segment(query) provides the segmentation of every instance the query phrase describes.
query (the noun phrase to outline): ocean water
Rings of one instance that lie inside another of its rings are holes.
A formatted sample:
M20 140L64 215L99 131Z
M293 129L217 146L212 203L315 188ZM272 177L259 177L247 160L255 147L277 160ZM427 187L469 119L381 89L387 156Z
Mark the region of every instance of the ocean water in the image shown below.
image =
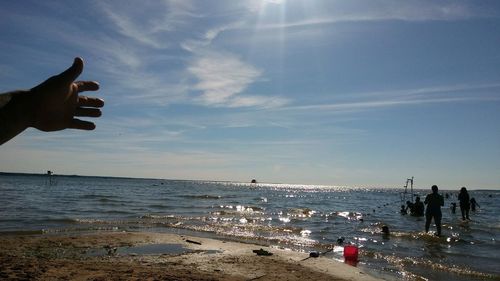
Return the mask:
M0 174L0 234L13 233L33 233L105 230L157 231L191 233L245 242L267 244L306 252L314 250L322 252L334 248L324 256L342 261L342 248L336 244L339 237L343 237L345 242L358 245L360 249L360 260L357 265L389 280L500 280L500 218L499 191L474 190L468 191L482 207L471 213L471 222L462 223L459 207L456 214L452 214L449 207L451 202L456 202L457 190L440 192L450 194L443 208L443 238L424 233L424 219L399 214L401 202L401 190L377 188L369 189L326 186L193 181L55 176L50 179L45 176ZM382 235L381 225L387 225L390 229L390 235ZM429 190L417 190L418 195L425 197Z

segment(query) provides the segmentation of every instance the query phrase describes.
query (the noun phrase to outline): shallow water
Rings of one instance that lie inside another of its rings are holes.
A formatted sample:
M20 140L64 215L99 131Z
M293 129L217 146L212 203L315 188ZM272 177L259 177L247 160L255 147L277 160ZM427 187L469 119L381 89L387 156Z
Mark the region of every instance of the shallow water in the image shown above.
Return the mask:
M338 237L345 237L345 242L356 243L360 248L360 266L386 278L398 280L500 280L500 247L498 241L500 234L499 206L495 201L500 195L500 191L470 191L471 197L475 197L481 207L478 211L471 213L471 222L463 223L458 214L452 214L449 208L451 202L456 202L457 189L446 201L443 210L443 238L423 233L425 219L399 215L399 210L401 203L400 190L386 189L367 189L324 186L269 184L247 184L223 182L216 182L57 176L52 178L52 184L43 176L15 175L0 175L0 232L38 232L84 231L98 229L118 230L193 231L203 234L248 242L267 243L304 251L316 250L324 252L337 243ZM342 252L335 250L325 255L335 259L342 259ZM380 232L381 225L388 225L392 233L387 237ZM428 190L417 190L424 197Z
M180 244L146 244L148 245L143 245L128 247L119 247L106 249L104 248L94 249L90 249L85 255L93 257L97 256L120 255L178 255L186 253L193 252L194 251L189 249Z

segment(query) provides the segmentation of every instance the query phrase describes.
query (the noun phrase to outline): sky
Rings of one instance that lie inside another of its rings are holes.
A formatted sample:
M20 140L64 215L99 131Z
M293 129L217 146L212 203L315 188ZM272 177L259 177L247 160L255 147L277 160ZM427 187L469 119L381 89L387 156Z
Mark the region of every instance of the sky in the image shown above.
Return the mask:
M0 171L67 174L179 179L222 180L248 182L254 178L260 182L372 187L402 187L408 177L414 176L416 188L429 188L433 183L443 188L500 189L500 1L303 0L133 1L0 1L0 92L30 88L69 67L76 56L84 58L85 67L80 79L99 81L101 90L87 94L104 98L103 117L94 120L98 128L92 132L72 130L44 133L31 128L0 147Z

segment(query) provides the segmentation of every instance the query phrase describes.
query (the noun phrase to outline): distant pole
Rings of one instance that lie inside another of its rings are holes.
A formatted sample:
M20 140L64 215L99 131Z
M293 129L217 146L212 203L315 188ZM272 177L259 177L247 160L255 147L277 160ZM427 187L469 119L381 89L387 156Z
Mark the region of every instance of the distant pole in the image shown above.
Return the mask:
M413 204L413 196L414 198L413 187L414 178L413 175L410 181L411 191L411 201Z
M412 175L412 178L407 178L406 182L404 186L404 192L401 192L400 195L402 202L405 201L411 201L412 204L414 201L413 196L414 198L413 190L413 186L414 178ZM407 199L408 189L408 185L410 185L410 200L405 200Z
M52 185L52 176L53 172L49 170L48 169L46 176L47 174L48 180L48 184L51 185Z

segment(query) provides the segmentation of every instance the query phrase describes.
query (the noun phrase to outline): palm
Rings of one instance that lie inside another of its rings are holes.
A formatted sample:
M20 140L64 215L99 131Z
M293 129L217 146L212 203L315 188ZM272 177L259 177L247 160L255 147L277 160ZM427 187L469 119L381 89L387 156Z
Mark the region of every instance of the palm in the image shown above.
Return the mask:
M32 89L31 92L36 103L34 110L34 121L32 126L43 131L55 131L70 128L88 130L94 129L95 125L91 122L85 121L75 118L75 116L90 117L99 117L102 113L98 108L103 106L104 102L100 99L83 96L79 96L80 92L98 90L99 86L96 82L90 81L74 81L80 74L83 69L83 61L77 57L74 63L69 69L58 75L54 76Z

